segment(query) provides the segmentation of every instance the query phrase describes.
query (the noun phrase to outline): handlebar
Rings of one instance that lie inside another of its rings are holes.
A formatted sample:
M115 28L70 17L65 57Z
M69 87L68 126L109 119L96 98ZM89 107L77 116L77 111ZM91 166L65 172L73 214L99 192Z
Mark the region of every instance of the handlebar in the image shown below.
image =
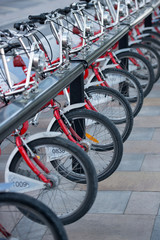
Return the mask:
M81 2L85 2L86 3L87 2L88 3L92 0L80 0Z
M70 7L71 9L75 11L79 9L80 6L86 7L87 3L87 2L82 0L81 2L71 4Z
M8 47L8 43L1 41L0 42L0 49Z
M94 5L94 4L90 2L88 2L85 7L85 9L89 9L95 6Z
M44 23L47 18L47 16L45 16L49 14L47 13L41 13L43 14L35 15L30 15L28 16L29 20L31 20L35 22L37 22L41 24L45 24Z
M4 48L5 52L6 53L15 48L17 48L21 47L21 44L17 42L11 44L7 44L9 45Z
M26 30L27 26L34 27L35 27L35 24L33 22L29 21L27 22L18 22L14 24L14 28L19 31L23 31Z
M0 30L0 37L13 37L14 36L11 32L10 30L6 29L2 30Z
M70 8L74 10L78 10L77 4L76 3L72 3L70 6Z
M71 7L66 7L63 9L57 9L57 12L63 15L68 15L66 14L70 13L71 9Z
M5 53L6 53L15 48L17 48L21 47L20 43L19 42L9 43L2 41L0 41L0 49L3 48L4 48Z
M81 5L86 9L88 9L94 6L94 4L90 1L92 0L80 0L80 2L71 4L70 7L72 9L76 11L77 9L78 11L78 6L82 6Z

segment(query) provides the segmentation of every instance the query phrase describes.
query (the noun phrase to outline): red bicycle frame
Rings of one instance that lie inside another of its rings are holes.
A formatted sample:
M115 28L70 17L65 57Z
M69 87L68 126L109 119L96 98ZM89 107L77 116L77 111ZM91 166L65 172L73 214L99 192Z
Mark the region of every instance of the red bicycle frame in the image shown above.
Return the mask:
M12 236L11 235L0 223L0 231L3 235L4 237L8 239L8 238Z

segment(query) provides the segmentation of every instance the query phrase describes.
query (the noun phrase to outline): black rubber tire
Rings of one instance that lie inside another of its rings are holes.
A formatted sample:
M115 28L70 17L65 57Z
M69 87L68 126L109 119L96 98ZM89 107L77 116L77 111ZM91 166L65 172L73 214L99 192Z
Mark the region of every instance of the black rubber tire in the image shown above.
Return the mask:
M152 26L155 27L160 27L160 20L156 22L152 22Z
M157 32L153 30L148 30L150 29L147 30L146 28L146 31L144 27L143 33L149 33L151 38L156 39L159 41L160 41L160 33Z
M119 63L123 69L127 70L126 65L125 67L121 61L127 59L131 58L139 61L144 64L146 71L147 69L148 76L141 74L141 70L140 72L137 71L137 67L136 69L132 71L132 69L128 69L129 72L135 76L140 83L142 87L144 96L145 97L149 94L152 89L153 85L155 81L155 78L153 69L151 65L147 59L139 54L131 51L127 51L120 53L116 54L116 57L119 59L120 63ZM144 81L146 81L145 83L144 85Z
M138 80L131 74L125 70L121 69L111 68L106 68L106 69L102 71L104 80L110 85L111 84L107 81L107 77L112 81L111 86L113 88L119 91L129 102L131 106L133 117L137 116L143 105L143 93L142 88ZM117 75L119 79L124 78L124 81L119 83L120 84L114 84L114 80L116 80L116 79ZM113 82L112 79L110 77L110 74L113 75ZM127 84L127 88L125 93L124 87L125 89ZM132 91L134 91L132 97ZM114 76L115 74L115 78ZM129 90L129 94L128 92Z
M146 37L141 38L142 43L145 43L146 45L146 43L151 46L160 53L160 40L158 40L154 38L153 38L150 36Z
M54 183L53 175L55 179L58 179L58 182L50 188L46 186L46 189L39 189L41 190L33 193L35 198L45 202L45 204L53 210L61 220L63 224L69 224L74 222L86 214L91 207L95 199L97 191L97 178L95 170L93 165L90 159L86 153L79 147L75 144L63 138L59 137L55 137L53 138L45 138L37 139L32 141L27 144L34 152L39 150L37 148L43 147L42 149L45 156L44 163L52 174L48 176ZM9 167L10 171L38 180L39 180L37 176L33 173L24 161L19 152L14 155ZM73 158L76 163L83 172L75 172L73 168L69 169L71 165L66 165L65 169L69 168L66 172L70 177L60 173L51 163L55 161L55 157L58 158L59 166L73 163ZM78 186L84 190L82 196L77 196L77 199L73 199L71 195L80 193L76 187L76 183L78 189ZM67 155L62 155L63 162L59 160L60 156L55 156L57 148L60 153L64 153ZM43 154L35 152L41 156L41 161L43 161ZM64 213L58 212L64 209ZM66 161L69 161L69 163L64 161L66 156ZM76 204L72 201L77 200ZM50 155L46 157L46 153ZM65 196L65 199L60 199ZM69 190L66 189L70 186ZM49 156L49 162L47 160ZM71 189L73 184L73 190ZM50 149L52 151L50 154Z
M144 52L144 57L146 57L146 58L151 64L153 68L155 76L155 82L159 79L160 75L160 56L158 52L159 51L157 51L152 47L146 44L137 43L130 46L130 47L136 51L137 52L136 50L139 49L143 52L144 50L147 52ZM154 58L154 63L153 61ZM147 55L148 54L150 55Z
M107 118L101 114L91 110L81 109L77 109L69 112L64 115L71 124L73 128L77 131L74 127L77 123L79 128L83 136L86 136L86 131L84 131L88 126L91 128L86 130L88 135L88 131L92 131L90 133L92 138L101 141L102 138L102 143L98 144L88 138L87 143L91 146L86 150L93 163L96 170L97 174L98 181L101 181L107 178L116 170L120 163L122 157L123 151L123 146L122 139L117 129L113 123ZM49 131L60 131L60 126L56 120L51 127ZM85 127L82 127L82 122L86 123ZM103 145L103 139L107 141ZM84 139L84 146L86 143L86 139Z
M91 103L96 109L97 111L110 119L116 126L119 131L122 138L123 142L126 141L130 134L132 130L133 126L133 119L132 110L129 103L124 96L114 89L101 86L93 86L86 89L85 90L86 93L88 98Z
M10 192L0 192L0 206L1 224L5 229L5 230L9 229L10 231L10 224L7 219L7 223L8 224L4 225L6 220L5 217L8 208L8 214L10 214L11 218L12 230L14 225L14 231L10 232L10 233L14 235L11 237L19 237L15 239L24 239L24 236L26 236L25 240L26 239L31 239L29 240L35 239L35 236L33 232L33 239L32 236L32 231L34 231L34 226L35 228L35 232L36 236L39 240L43 238L45 233L37 230L41 230L46 227L45 231L47 230L49 238L49 239L60 240L67 240L68 238L66 234L66 232L59 218L45 205L41 202L29 196L23 194ZM41 224L36 223L30 220L30 218L26 218L27 214L25 216L25 218L20 212L18 215L18 209L23 209L26 213L30 214L34 215L41 223ZM21 222L25 219L26 228L23 226L21 226ZM28 231L28 224L32 226L29 232ZM0 230L0 239L1 237L2 232ZM4 209L2 208L5 207L5 213L3 214ZM22 218L18 218L19 215L21 216L22 215ZM16 210L16 214L14 214L15 212L14 211ZM43 224L44 226L40 225ZM20 233L21 236L19 236ZM39 227L38 229L36 228ZM26 233L25 230L27 231Z

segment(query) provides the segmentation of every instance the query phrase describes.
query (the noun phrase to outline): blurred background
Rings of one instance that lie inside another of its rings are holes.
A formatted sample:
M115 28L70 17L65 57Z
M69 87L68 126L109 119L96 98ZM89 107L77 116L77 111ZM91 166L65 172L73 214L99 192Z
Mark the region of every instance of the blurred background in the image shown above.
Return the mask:
M77 0L30 0L0 0L0 28L4 28L12 27L14 22L23 20L27 18L29 14L39 14L43 12L49 12L58 8L62 8L65 7L74 2L77 2Z

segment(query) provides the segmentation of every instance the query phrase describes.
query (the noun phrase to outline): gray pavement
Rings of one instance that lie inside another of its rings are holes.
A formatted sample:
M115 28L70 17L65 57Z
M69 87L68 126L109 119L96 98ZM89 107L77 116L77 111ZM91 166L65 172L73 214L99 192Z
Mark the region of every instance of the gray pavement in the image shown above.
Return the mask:
M99 184L99 191L95 202L89 213L82 219L66 227L67 232L70 240L76 239L77 240L83 239L84 240L156 240L160 240L160 157L160 110L160 80L154 86L151 92L145 100L143 107L139 115L135 118L133 131L124 145L124 153L122 161L117 171L109 178Z
M152 91L144 101L143 107L141 111L134 121L134 127L130 136L124 145L124 151L123 158L116 172L110 177L99 184L99 191L95 202L88 214L78 221L65 227L70 240L120 240L160 240L160 165L160 115L159 111L160 105L160 79L154 86ZM5 164L9 155L14 147L7 139L2 145L2 152L0 168L0 181L3 181ZM38 128L39 132L45 130L50 118L49 117L49 112L45 112L42 117ZM36 128L33 128L29 131L33 133L37 131Z
M99 191L95 202L88 214L78 221L65 227L66 228L69 240L145 240L160 240L160 80L154 86L149 96L145 99L143 107L139 115L135 118L133 130L129 138L124 145L124 153L122 161L117 171L110 177L99 184ZM72 1L68 0L62 1L49 0L45 1L41 0L18 1L4 0L0 0L0 27L24 19L30 14L37 14L68 5ZM4 181L4 169L8 156L14 147L7 139L2 145L2 155L0 158L0 181ZM43 130L47 124L45 115L38 129Z

